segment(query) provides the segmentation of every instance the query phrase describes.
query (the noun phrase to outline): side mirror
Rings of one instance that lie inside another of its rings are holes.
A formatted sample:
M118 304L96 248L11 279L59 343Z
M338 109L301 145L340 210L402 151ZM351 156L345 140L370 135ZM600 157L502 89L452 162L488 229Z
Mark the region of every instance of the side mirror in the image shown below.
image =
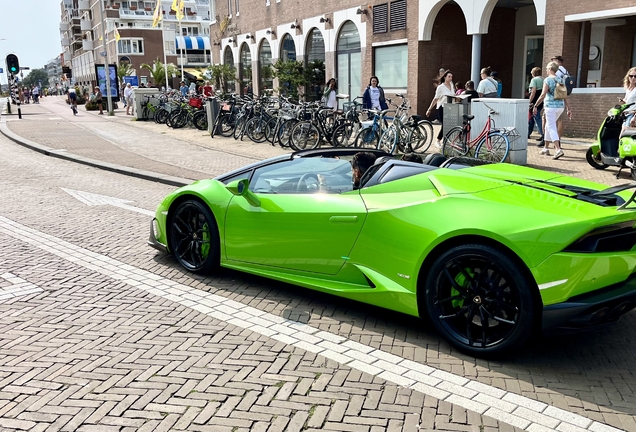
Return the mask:
M225 188L234 195L244 197L252 206L256 207L260 207L261 203L259 198L251 191L249 189L249 179L241 179L230 182Z

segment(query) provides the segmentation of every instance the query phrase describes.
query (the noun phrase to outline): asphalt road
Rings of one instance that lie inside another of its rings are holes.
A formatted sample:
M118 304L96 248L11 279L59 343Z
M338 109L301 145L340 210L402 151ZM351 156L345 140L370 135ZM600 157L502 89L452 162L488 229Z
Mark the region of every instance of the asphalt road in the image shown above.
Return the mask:
M636 430L635 361L636 313L627 314L619 325L608 330L543 337L508 358L490 362L456 353L425 322L292 286L229 271L205 278L186 273L171 259L145 246L151 212L172 186L42 155L0 137L0 249L0 430L338 430L436 430L447 431L480 430ZM161 175L188 179L209 176L262 157L268 146L209 140L199 131L165 131L153 125L131 123L128 118L105 119L83 112L75 119L54 99L41 106L25 106L25 122L9 121L8 129L57 150L149 172L154 166ZM568 170L583 169L571 161Z

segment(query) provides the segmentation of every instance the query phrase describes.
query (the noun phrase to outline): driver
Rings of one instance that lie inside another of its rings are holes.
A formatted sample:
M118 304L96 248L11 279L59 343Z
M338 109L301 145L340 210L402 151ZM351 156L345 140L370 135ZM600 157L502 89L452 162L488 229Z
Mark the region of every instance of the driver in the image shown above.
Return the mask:
M360 185L360 180L366 171L374 164L377 157L376 155L370 152L357 152L353 157L351 161L352 171L352 175L353 189L359 189Z

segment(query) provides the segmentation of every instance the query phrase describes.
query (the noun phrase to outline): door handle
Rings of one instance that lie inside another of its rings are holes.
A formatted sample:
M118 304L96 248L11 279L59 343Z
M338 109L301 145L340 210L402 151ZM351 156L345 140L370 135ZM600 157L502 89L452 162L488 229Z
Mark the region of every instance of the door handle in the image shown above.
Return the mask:
M356 223L358 219L358 216L331 216L329 220L330 222L337 223Z

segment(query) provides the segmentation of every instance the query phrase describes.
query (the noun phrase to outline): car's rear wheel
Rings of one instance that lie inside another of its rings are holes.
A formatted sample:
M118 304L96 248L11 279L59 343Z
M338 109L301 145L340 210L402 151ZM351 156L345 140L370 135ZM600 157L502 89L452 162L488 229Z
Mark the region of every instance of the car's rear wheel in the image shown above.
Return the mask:
M425 292L425 299L429 317L436 329L453 345L459 349L476 356L505 352L522 344L533 334L537 306L532 293L533 288L520 265L506 255L493 247L477 244L469 244L451 248L440 256L431 267L426 279Z
M219 265L219 237L217 225L213 215L209 208L199 201L195 200L187 200L178 204L169 222L169 248L179 263L188 270L197 273L208 273L216 269Z

